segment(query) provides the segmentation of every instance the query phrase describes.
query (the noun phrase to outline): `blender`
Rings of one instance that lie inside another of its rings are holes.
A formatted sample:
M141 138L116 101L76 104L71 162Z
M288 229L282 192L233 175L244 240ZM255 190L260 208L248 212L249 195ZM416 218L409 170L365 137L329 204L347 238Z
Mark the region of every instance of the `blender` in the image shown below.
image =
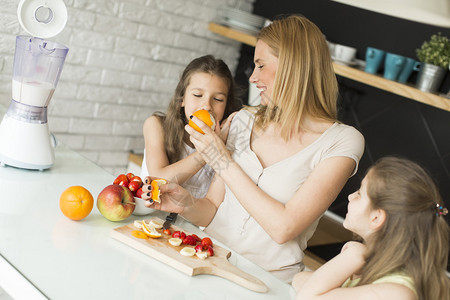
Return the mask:
M7 165L20 168L36 170L42 170L50 168L54 162L54 149L56 141L49 131L47 116L47 108L57 85L68 50L66 46L42 39L57 35L65 25L67 14L66 8L63 2L58 0L23 0L19 3L18 12L19 20L24 30L34 36L17 36L14 61L12 84L12 98L8 109L0 125L0 164L3 166Z

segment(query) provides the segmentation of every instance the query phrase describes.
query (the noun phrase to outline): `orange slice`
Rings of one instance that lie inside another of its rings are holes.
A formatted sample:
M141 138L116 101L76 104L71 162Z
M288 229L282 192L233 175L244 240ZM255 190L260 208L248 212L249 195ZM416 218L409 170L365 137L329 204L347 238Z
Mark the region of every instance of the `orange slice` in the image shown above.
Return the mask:
M133 232L132 230L132 235L135 237L142 239L147 239L149 238L144 232L136 230L134 230Z
M161 233L158 232L154 227L150 225L145 223L145 221L142 221L142 229L144 233L148 236L152 238L157 238L161 237Z
M168 182L164 179L156 179L151 182L152 191L151 198L151 199L156 202L159 203L161 202L160 197L160 191L159 187L162 185L167 183Z
M195 112L194 111L193 116L194 116L203 121L203 122L214 130L215 126L215 119L209 111L205 110L199 110ZM203 134L205 133L191 120L189 120L189 126L193 127L195 130Z

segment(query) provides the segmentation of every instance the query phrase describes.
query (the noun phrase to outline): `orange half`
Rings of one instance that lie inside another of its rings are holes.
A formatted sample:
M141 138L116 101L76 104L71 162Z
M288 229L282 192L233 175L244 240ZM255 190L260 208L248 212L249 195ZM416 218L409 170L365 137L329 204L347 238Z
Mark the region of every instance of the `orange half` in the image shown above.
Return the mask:
M156 179L151 182L152 191L151 194L151 199L156 202L159 203L161 202L160 195L160 186L167 183L168 182L164 179Z

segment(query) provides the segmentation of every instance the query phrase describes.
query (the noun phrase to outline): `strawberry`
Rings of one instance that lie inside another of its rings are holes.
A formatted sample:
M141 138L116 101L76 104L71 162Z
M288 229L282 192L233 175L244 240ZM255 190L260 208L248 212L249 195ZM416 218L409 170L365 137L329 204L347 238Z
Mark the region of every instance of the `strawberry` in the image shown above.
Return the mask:
M209 248L207 247L212 247L213 245L213 244L210 238L206 237L202 239L201 242L202 245L204 250L206 250Z
M174 231L172 235L173 238L180 238L180 233L182 232L178 231Z
M195 238L190 235L186 236L183 240L182 243L188 245L196 245L196 241Z
M186 238L186 234L184 232L180 232L180 237L179 238L183 240L184 239Z
M198 244L195 248L196 252L200 252L203 251L202 245L200 244Z
M192 234L192 235L196 240L197 242L201 242L201 240L196 234Z
M120 174L113 182L113 184L118 184L122 181L128 181L128 179L125 174Z
M132 173L127 173L126 176L129 182L130 181L131 181L133 177L134 177L136 176Z
M207 249L207 252L208 256L214 256L214 252L212 247L210 245Z
M165 234L170 235L171 233L170 229L164 229L163 232Z

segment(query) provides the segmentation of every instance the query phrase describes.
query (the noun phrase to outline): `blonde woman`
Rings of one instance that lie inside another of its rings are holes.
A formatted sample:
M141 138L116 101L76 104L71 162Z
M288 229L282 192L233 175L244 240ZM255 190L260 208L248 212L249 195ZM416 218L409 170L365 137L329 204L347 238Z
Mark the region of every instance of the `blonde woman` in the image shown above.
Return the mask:
M256 112L250 109L240 111L233 119L227 142L227 149L221 139L200 120L192 118L204 131L203 135L186 126L190 139L207 164L217 172L206 196L196 200L177 184L169 184L162 186L163 199L161 204L154 204L154 208L181 213L185 218L198 225L205 226L205 232L287 282L291 282L293 276L304 268L302 261L307 241L312 235L320 218L337 196L349 177L355 173L364 148L364 141L362 136L355 128L337 122L336 105L338 88L327 45L322 33L313 23L301 16L292 16L278 20L260 31L254 54L255 69L250 79L261 91L262 105Z
M371 167L362 182L360 189L349 196L348 212L343 226L361 237L365 243L351 242L346 244L340 254L311 274L306 272L298 274L295 278L293 284L298 291L297 299L390 299L446 300L450 299L449 280L445 272L447 264L449 247L449 228L444 218L448 211L445 207L437 188L428 174L418 165L406 159L387 157L380 160Z

